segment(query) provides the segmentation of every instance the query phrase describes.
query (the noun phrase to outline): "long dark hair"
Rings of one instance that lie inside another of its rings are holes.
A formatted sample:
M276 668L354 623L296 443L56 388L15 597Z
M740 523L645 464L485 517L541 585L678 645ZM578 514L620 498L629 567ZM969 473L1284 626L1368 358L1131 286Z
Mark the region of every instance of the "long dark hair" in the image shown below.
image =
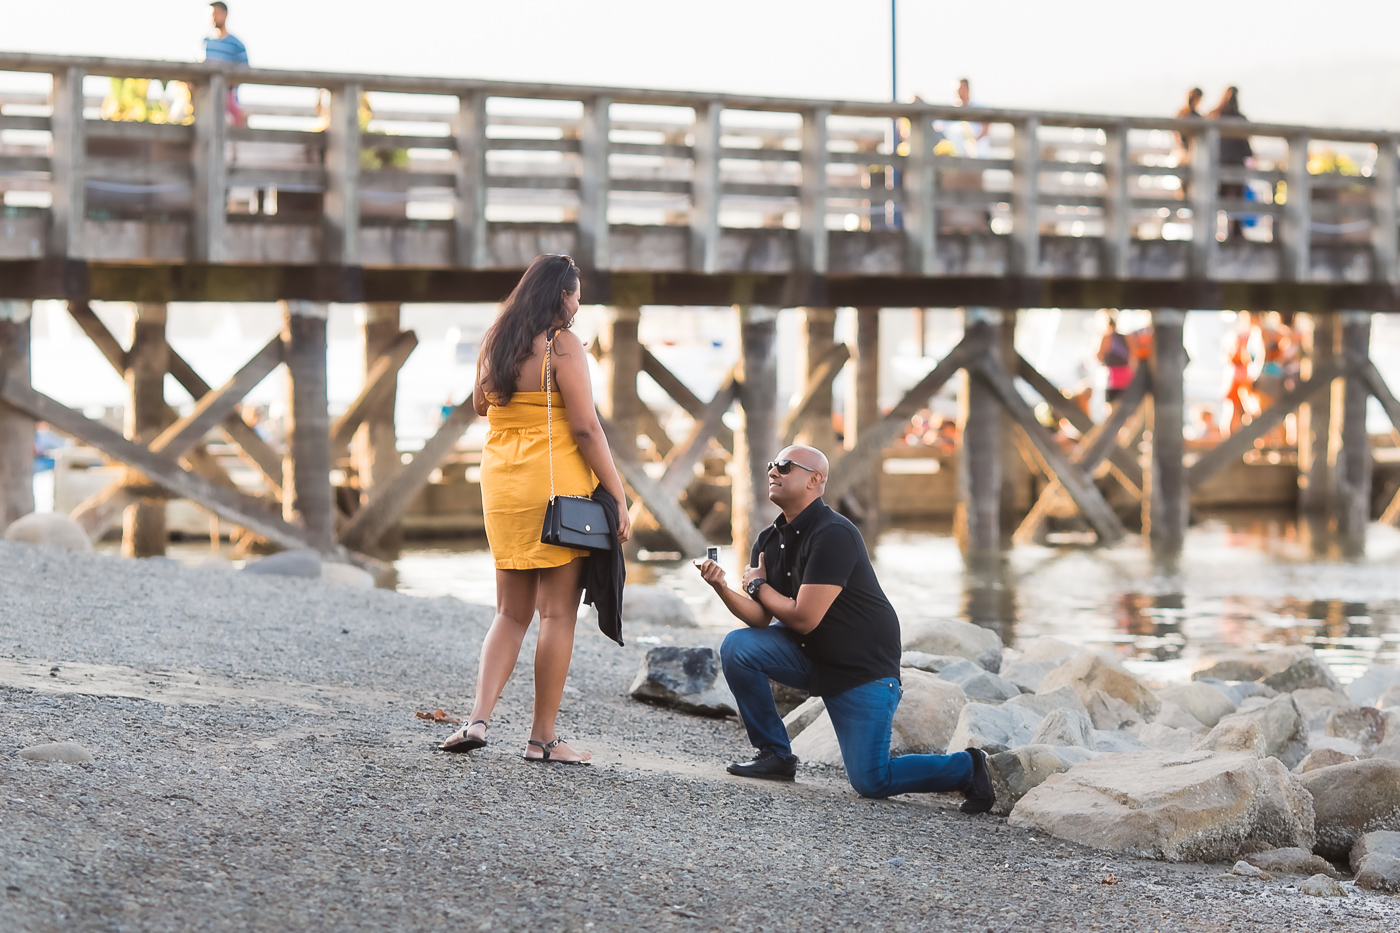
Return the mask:
M484 334L480 355L482 371L481 384L491 404L502 406L509 403L515 392L515 383L520 366L533 354L534 339L561 318L563 293L577 291L580 282L579 269L569 256L561 254L544 254L533 260L514 289L503 303L499 315Z
M1242 116L1238 101L1238 88L1230 85L1225 91L1220 101L1210 114L1211 118L1216 119Z

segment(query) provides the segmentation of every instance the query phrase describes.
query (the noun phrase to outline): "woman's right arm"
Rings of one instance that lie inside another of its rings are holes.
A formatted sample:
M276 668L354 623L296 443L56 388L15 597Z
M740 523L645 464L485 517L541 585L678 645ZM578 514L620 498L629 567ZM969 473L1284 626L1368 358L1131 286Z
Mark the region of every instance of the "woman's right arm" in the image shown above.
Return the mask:
M592 396L591 383L582 342L571 331L561 330L555 340L552 358L555 382L566 406L568 420L577 445L585 461L618 504L619 543L625 543L630 537L630 523L625 492L597 415Z

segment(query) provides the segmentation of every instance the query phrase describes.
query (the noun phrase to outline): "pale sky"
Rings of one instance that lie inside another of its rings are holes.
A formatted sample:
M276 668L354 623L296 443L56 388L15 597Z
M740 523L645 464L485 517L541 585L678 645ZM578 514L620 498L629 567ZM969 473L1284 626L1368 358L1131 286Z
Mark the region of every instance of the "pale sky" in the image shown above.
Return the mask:
M956 77L971 77L975 100L985 105L1138 114L1173 114L1190 85L1200 84L1212 104L1227 83L1239 84L1245 115L1260 121L1400 128L1400 4L1392 0L1329 4L1313 0L1175 0L1153 3L1111 0L963 2L899 0L900 89L930 101L949 102ZM231 0L230 29L246 43L257 66L726 91L803 97L889 99L889 0L706 0L700 3L610 0ZM0 0L0 50L184 60L197 59L210 14L204 0Z

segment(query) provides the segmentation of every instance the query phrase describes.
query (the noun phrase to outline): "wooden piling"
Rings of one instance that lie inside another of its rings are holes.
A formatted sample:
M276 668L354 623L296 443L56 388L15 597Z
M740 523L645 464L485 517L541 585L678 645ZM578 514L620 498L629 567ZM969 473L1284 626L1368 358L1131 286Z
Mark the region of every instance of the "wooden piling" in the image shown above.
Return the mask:
M327 553L334 549L334 508L331 484L330 425L327 403L327 328L328 304L302 301L285 301L283 336L288 373L289 398L286 429L287 445L283 470L284 486L282 499L284 519L303 528L312 549Z
M806 381L810 381L834 346L835 309L810 307L801 310L801 326L797 365L798 372L803 374ZM808 405L793 441L817 448L834 460L836 455L836 441L833 420L833 402L829 386L824 392L820 392Z
M1033 475L1030 465L1017 449L1016 433L1019 429L1011 418L1001 417L1002 476L1000 489L999 520L1003 541L1014 532L1034 503ZM1014 367L1017 359L1015 340L1018 315L1017 308L1002 309L1002 323L998 329L1001 363L1009 369Z
M734 546L746 557L759 531L771 521L778 511L767 497L766 464L777 452L777 374L775 345L777 309L764 306L740 306L740 355L737 369L740 386L739 394L741 427L735 434L732 531Z
M1146 473L1148 486L1144 500L1144 527L1153 553L1168 557L1181 553L1188 521L1188 486L1183 460L1184 394L1183 375L1187 359L1182 338L1186 312L1174 309L1155 309L1152 313L1153 331L1152 380L1153 402L1152 406L1151 467Z
M0 531L19 518L34 511L33 481L35 421L21 411L0 402ZM0 299L0 384L17 383L29 388L31 376L31 302Z
M384 377L384 383L367 409L354 440L354 458L359 479L362 508L401 471L402 462L398 451L395 416L397 377L396 373ZM402 337L400 326L400 304L392 303L369 303L364 306L364 366L367 379L371 377L382 356L392 351ZM378 551L395 554L402 546L402 526L396 522L378 538Z
M602 352L599 362L603 377L603 392L597 403L600 413L610 420L620 436L626 439L623 450L614 451L615 455L635 459L637 454L637 438L642 426L642 404L638 396L637 379L642 367L642 348L638 338L640 309L635 307L617 307L608 309L598 338Z
M1347 377L1342 381L1343 395L1340 428L1332 433L1338 444L1332 460L1335 465L1338 500L1336 506L1338 536L1344 553L1351 555L1359 554L1364 548L1365 529L1370 519L1372 484L1372 452L1365 422L1370 394L1361 373L1361 366L1350 362L1369 359L1372 315L1368 312L1346 311L1340 314L1340 347L1348 360Z
M854 366L848 394L844 422L845 444L852 448L881 422L881 414L878 401L880 342L879 337L880 311L878 307L856 308L856 340ZM857 503L852 515L868 544L872 544L880 529L879 500L879 481L883 468L882 458L876 456L864 474L848 488Z
M955 534L964 553L975 556L998 551L1001 545L1001 507L1003 472L1003 434L1001 408L996 393L977 372L967 370L964 374L960 401L958 499L955 514ZM985 308L968 308L965 312L965 333L983 331L987 354L1000 361L1002 352L1002 311Z
M125 378L128 391L123 433L131 440L148 445L166 426L167 409L163 394L164 378L169 367L166 334L167 309L164 303L136 303L129 351L126 355ZM165 498L140 498L125 508L123 515L122 556L143 557L164 555L167 542ZM128 482L145 485L145 477L133 470L128 473Z
M1332 472L1328 453L1331 430L1331 392L1312 396L1301 404L1298 410L1297 428L1299 509L1303 514L1320 515L1330 510L1333 497ZM1298 315L1297 322L1302 341L1300 376L1303 380L1310 380L1319 368L1330 365L1335 360L1335 334L1337 322L1335 313L1323 312L1314 314Z

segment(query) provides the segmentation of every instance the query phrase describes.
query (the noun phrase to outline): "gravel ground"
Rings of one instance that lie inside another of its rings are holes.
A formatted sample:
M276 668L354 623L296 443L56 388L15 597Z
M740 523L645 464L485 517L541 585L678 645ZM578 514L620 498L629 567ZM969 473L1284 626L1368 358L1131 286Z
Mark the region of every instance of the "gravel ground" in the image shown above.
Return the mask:
M713 633L634 629L621 649L581 623L560 731L598 756L594 767L532 765L521 761L533 686L524 662L499 705L489 748L472 756L447 756L432 749L452 728L416 720L415 709L467 713L478 645L490 615L485 607L145 561L44 552L0 544L0 931L406 929L635 931L920 930L1394 930L1400 927L1400 899L1361 892L1327 902L1297 893L1298 879L1246 881L1222 874L1227 866L1177 865L1118 858L956 812L957 797L923 796L876 802L857 799L838 772L805 770L795 786L729 778L721 766L748 751L738 723L700 719L637 704L625 694L651 636L669 644L714 640ZM97 756L93 763L70 765L21 760L20 748L46 741L77 741Z

